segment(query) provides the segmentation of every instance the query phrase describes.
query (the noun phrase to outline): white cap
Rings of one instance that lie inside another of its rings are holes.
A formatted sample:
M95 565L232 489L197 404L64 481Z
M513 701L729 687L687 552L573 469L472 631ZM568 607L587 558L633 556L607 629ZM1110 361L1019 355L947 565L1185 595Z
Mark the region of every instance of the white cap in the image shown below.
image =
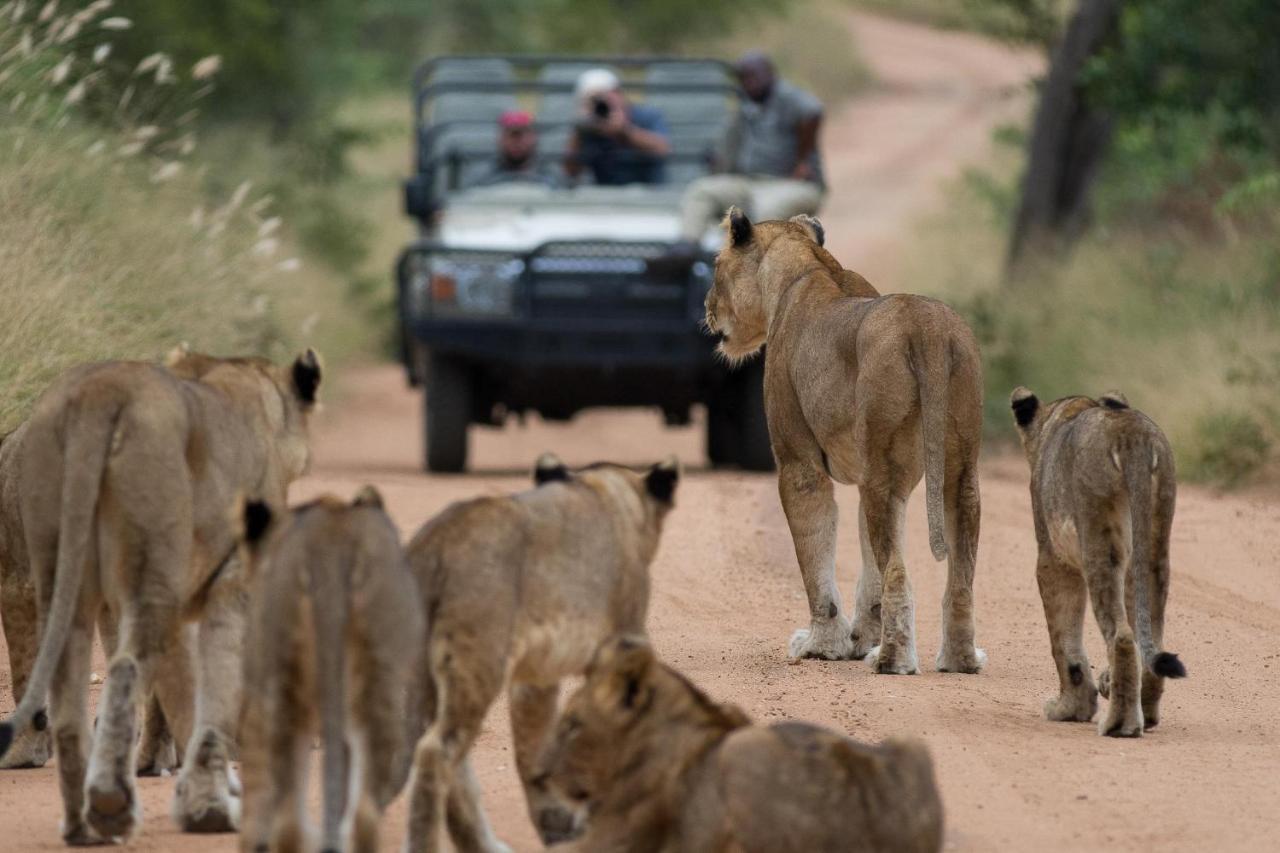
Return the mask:
M595 68L583 72L578 78L575 89L575 94L578 99L585 99L602 93L617 90L620 86L620 81L615 73L605 68Z

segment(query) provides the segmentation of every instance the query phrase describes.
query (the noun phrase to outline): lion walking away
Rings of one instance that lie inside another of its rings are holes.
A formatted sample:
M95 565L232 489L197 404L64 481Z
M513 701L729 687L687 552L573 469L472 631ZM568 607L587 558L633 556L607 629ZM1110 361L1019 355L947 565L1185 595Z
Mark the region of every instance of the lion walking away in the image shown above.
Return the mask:
M960 316L937 300L902 294L882 296L860 276L843 268L823 247L823 226L810 216L755 224L734 208L727 217L728 239L717 260L715 281L706 298L706 325L721 336L720 351L732 361L747 358L765 346L764 397L771 444L778 463L780 495L802 574L810 612L810 626L793 634L789 652L793 658L869 659L877 672L907 674L918 672L913 597L904 561L903 534L907 498L924 477L931 549L935 559L948 559L948 577L943 602L943 638L935 663L940 671L977 673L987 655L975 645L973 587L980 518L978 467L982 419L982 374L977 340ZM837 518L833 481L860 487L859 527L863 565L850 622L835 582Z
M241 720L245 807L240 849L247 851L290 851L309 835L305 825L306 772L313 736L321 738L323 815L319 850L377 853L379 817L407 777L411 746L405 685L415 670L424 639L421 605L395 529L376 490L366 486L350 505L328 495L275 518L277 512L264 503L246 502L241 513L245 561L259 584L245 650L245 698Z
M1096 400L1082 396L1066 397L1043 405L1031 391L1021 386L1011 394L1011 407L1031 470L1031 496L1038 551L1036 573L1060 684L1060 695L1045 704L1046 717L1056 721L1092 721L1100 692L1110 703L1099 728L1102 735L1133 738L1157 725L1165 679L1186 677L1186 669L1176 655L1163 650L1165 611L1170 577L1169 544L1177 492L1172 450L1162 431L1149 417L1132 408L1120 392L1109 392ZM1083 623L1087 596L1108 648L1108 666L1095 686L1083 643Z

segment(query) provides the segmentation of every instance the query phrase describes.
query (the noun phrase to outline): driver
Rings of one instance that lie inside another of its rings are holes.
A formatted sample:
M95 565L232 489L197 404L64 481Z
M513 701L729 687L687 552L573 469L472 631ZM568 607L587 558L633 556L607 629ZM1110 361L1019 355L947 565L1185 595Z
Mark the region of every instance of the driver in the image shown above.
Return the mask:
M661 112L655 108L631 103L622 93L618 77L609 69L597 68L586 71L579 77L575 89L579 112L579 117L566 151L565 170L570 177L577 177L586 167L599 185L619 185L635 183L657 184L665 180L664 160L671 150L667 125Z
M540 163L537 155L538 137L532 114L522 110L509 110L502 113L498 121L498 138L497 157L490 170L475 181L472 186L487 186L511 182L528 182L554 187L561 182L545 163Z

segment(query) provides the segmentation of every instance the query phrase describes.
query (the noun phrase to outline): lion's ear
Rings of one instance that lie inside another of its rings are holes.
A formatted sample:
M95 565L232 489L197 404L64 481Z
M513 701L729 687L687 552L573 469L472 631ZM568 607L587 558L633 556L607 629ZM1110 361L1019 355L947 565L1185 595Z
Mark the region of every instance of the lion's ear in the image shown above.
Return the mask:
M189 355L191 351L190 346L186 341L182 341L172 348L166 355L163 363L166 368L172 368L178 364Z
M791 222L799 225L806 230L813 241L819 246L823 246L825 239L825 229L817 218L806 214L799 214L790 219Z
M646 492L660 503L673 504L675 490L680 477L680 467L677 459L673 454L654 466L645 477Z
M651 667L655 660L652 648L644 637L624 635L605 642L597 652L588 672L588 678L594 682L598 700L607 705L629 711L637 706Z
M313 348L308 348L305 352L298 356L292 367L291 378L294 392L303 405L307 407L313 406L317 401L317 394L322 374L321 361L318 353Z
M568 470L564 463L554 453L544 452L538 459L535 465L534 476L534 482L537 487L552 482L568 481L570 478Z
M378 489L372 485L365 485L359 491L353 500L352 505L356 507L369 507L379 509L384 509L384 501Z
M753 225L744 212L739 208L735 206L729 208L725 219L730 239L730 245L734 247L741 247L751 242L753 235Z
M1122 410L1130 407L1127 399L1123 393L1117 390L1112 390L1105 393L1099 398L1099 402L1107 408L1115 410Z
M1019 386L1011 393L1010 404L1016 422L1019 428L1025 429L1033 422L1038 411L1040 403L1036 395L1024 386Z
M231 523L236 539L246 544L252 549L260 545L275 521L275 514L266 502L258 499L252 499L242 494L237 496L231 512Z

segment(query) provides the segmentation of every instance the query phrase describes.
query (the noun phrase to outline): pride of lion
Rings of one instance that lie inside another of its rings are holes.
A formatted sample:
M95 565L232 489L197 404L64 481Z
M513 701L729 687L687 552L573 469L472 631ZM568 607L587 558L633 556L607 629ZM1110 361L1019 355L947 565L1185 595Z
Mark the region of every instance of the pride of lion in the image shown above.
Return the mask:
M575 851L940 851L945 836L943 802L927 746L909 737L868 745L802 721L757 725L738 707L718 702L659 659L646 636L651 567L682 476L674 457L639 471L606 462L571 469L550 453L537 460L529 490L458 502L426 522L406 544L375 489L289 506L286 491L309 467L308 420L317 403L322 364L311 349L283 367L258 358L222 358L179 349L162 362L103 362L69 369L36 401L26 421L0 441L0 605L17 708L0 726L0 768L39 767L55 756L63 804L60 835L69 846L128 841L142 824L134 776L176 769L172 816L185 832L239 832L243 851L377 851L384 808L403 792L409 804L404 850L506 851L485 817L468 757L489 707L508 691L515 763L532 824L545 844ZM765 350L764 398L781 499L806 592L810 622L789 640L789 658L866 659L878 674L918 673L913 596L902 543L906 501L923 478L932 555L948 561L938 671L978 674L988 658L975 644L974 581L980 514L978 479L983 383L978 342L959 314L932 298L879 292L825 251L823 226L811 217L756 223L731 208L704 322L732 362ZM1044 708L1049 720L1090 722L1106 698L1100 734L1134 738L1156 725L1166 679L1186 676L1182 661L1162 647L1176 483L1171 449L1161 430L1117 392L1045 402L1021 387L1009 399L1030 468L1039 584L1060 691ZM835 585L836 483L857 485L862 566L851 606ZM1090 600L1109 658L1096 683L1082 644L1085 603ZM110 657L95 717L89 716L89 664L95 629ZM307 818L307 773L319 745L323 810L318 823ZM562 681L579 681L562 702Z

